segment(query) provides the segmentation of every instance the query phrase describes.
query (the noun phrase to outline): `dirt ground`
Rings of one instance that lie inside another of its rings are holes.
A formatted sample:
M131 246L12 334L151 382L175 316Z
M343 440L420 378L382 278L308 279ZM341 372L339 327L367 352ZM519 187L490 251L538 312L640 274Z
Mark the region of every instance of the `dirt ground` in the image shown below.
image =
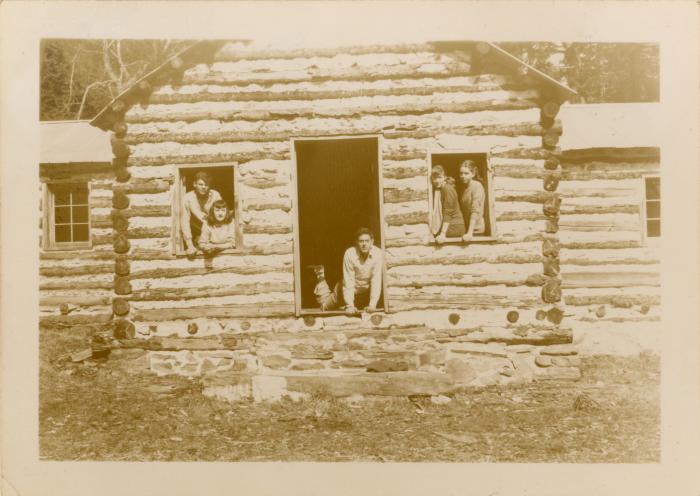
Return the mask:
M365 398L353 402L320 396L296 402L287 399L270 405L250 402L231 403L203 396L201 383L196 379L159 377L146 373L133 374L126 366L126 356L73 364L59 357L85 348L89 329L41 330L40 411L40 457L45 460L204 461L253 461L504 462L659 462L660 454L659 358L645 354L630 358L600 357L584 359L580 382L541 382L519 387L495 387L459 392L437 404L427 397L401 398Z

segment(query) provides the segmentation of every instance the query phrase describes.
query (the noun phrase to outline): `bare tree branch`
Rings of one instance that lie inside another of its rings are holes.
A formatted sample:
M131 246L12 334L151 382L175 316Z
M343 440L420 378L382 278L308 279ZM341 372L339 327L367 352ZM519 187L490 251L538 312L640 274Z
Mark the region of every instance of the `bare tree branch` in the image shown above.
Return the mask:
M103 62L105 70L110 78L114 83L118 84L119 78L114 71L110 59L110 50L112 42L105 40L103 43Z
M112 81L107 80L105 81L100 81L94 82L88 85L85 89L77 115L75 120L80 120L88 94L92 88L105 85L109 85Z

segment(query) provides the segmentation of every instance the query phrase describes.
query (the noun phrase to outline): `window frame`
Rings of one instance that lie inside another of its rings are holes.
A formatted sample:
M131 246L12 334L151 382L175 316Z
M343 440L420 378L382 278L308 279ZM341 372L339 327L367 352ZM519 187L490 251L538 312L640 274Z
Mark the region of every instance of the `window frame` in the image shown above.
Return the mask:
M645 174L640 177L640 210L639 208L641 239L642 245L646 246L652 244L656 244L661 237L661 233L659 236L648 236L647 221L650 220L656 220L656 217L648 218L647 213L647 197L646 180L650 178L658 179L660 184L661 178L660 174ZM658 202L661 207L661 189L659 189L659 197ZM661 219L661 215L658 218L660 224L660 228L662 228Z
M391 313L387 291L386 236L384 205L383 167L382 151L384 146L384 135L380 133L364 133L354 135L350 134L319 136L296 136L290 137L291 175L292 198L294 266L295 316L328 316L345 314L343 310L323 311L319 309L303 309L301 303L301 281L300 248L298 186L298 163L295 142L300 141L315 141L345 139L377 139L377 148L378 200L380 235L380 248L382 252L382 286L383 308L376 309L385 313Z
M491 231L489 236L474 236L471 241L466 242L459 238L449 237L443 244L438 244L435 240L431 241L431 245L439 246L449 244L467 245L475 243L490 243L498 241L498 236L495 211L494 180L495 175L493 166L491 164L491 154L489 149L468 149L462 148L454 149L441 148L428 150L427 159L428 209L428 216L427 221L430 229L431 214L433 207L433 189L431 177L433 164L433 157L439 155L455 155L459 154L470 155L485 154L487 181L485 187L485 191L487 196L486 201L488 205L488 223Z
M42 249L45 251L85 251L94 249L93 243L92 222L91 185L91 181L81 181L74 179L64 179L62 180L51 180L42 182ZM76 242L55 242L55 206L54 202L55 194L52 190L52 186L63 185L81 185L85 185L87 189L88 224L88 240Z
M171 187L171 254L177 257L186 257L188 256L182 245L185 242L182 240L180 227L181 205L181 201L175 201L180 198L181 171L184 169L204 169L228 167L232 169L233 186L233 205L236 240L236 244L235 248L224 250L216 254L233 254L240 253L244 246L244 242L242 228L242 203L240 197L239 190L241 182L240 172L238 162L216 162L218 163L182 164L173 164L173 183ZM203 258L210 257L206 253L198 252L190 258Z

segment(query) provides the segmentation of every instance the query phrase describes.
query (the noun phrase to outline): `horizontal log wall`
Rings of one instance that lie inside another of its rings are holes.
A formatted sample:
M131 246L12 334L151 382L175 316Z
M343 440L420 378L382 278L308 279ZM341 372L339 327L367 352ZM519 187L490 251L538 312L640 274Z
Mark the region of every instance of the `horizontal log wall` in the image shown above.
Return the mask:
M128 219L130 294L122 296L129 302L132 320L142 323L196 319L261 319L266 316L290 317L294 305L290 137L381 132L388 295L391 309L402 312L436 310L444 321L452 310L474 309L473 325L502 323L508 309L534 310L543 306L531 276L542 273L542 241L546 223L542 208L546 152L543 148L538 92L523 82L502 74L476 74L468 60L451 58L416 46L350 49L343 53L240 52L231 45L222 48L213 65L198 65L186 71L181 85L157 88L146 106L134 106L126 113L129 182L121 187L130 201L122 216ZM565 288L575 307L613 295L609 274L620 274L633 288L647 288L654 284L653 267L658 258L639 244L639 202L633 191L639 174L651 171L659 159L639 154L612 160L599 157L576 158L562 164L560 193L563 199L559 223ZM441 149L491 150L499 241L494 243L436 247L431 241L428 226L428 150ZM175 165L238 162L239 176L235 191L241 203L243 244L233 253L207 259L174 257L171 244L171 205ZM50 310L71 297L84 303L76 314L106 307L114 282L111 175L92 177L95 198L92 211L94 250L83 253L44 253L41 268L42 306ZM609 293L585 294L588 288ZM621 269L631 263L636 270Z
M112 200L113 174L111 167L94 164L80 164L60 165L42 165L39 170L41 182L46 183L65 181L84 181L90 183L90 197L93 250L55 251L41 251L39 263L39 313L42 323L85 324L108 322L112 315L111 298L112 294L114 265L114 255L111 244L111 217L100 215L104 211L109 212ZM40 228L43 221L42 202L40 202L39 217Z
M659 174L659 150L654 148L569 150L563 153L561 163L562 214L559 221L559 237L562 247L560 256L566 311L575 328L587 328L594 324L605 325L607 330L626 329L635 323L646 322L659 328L660 312L660 255L654 243L642 243L641 207L644 193L642 175ZM578 208L598 209L600 213L566 214L567 209Z
M212 66L197 66L185 72L182 86L156 89L147 107L134 107L127 113L130 184L129 230L132 292L128 297L135 321L161 318L184 319L207 315L214 318L251 318L262 312L289 312L293 301L291 159L289 137L381 133L384 137L382 150L386 228L388 297L394 310L458 307L504 308L535 303L539 289L525 285L530 274L541 271L540 236L544 225L539 192L544 174L537 90L502 74L474 74L469 63L420 49L401 47L373 51L351 49L349 54L309 54L299 57L265 54L236 55L225 46ZM502 244L436 247L430 242L427 224L427 150L437 148L491 149L496 177L496 201ZM240 175L235 191L241 203L244 246L231 254L217 256L213 260L174 258L170 252L170 204L174 165L237 161ZM436 299L436 291L445 291L449 305ZM505 321L504 309L487 321ZM110 212L102 211L100 221L105 222Z

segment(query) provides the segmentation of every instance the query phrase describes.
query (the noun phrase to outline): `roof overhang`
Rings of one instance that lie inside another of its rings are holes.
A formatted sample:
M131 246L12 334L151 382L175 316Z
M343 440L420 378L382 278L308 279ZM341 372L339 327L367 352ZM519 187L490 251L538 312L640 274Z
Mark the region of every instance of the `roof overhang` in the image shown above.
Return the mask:
M110 163L113 156L110 143L109 135L90 125L90 121L46 121L40 123L40 164L95 163Z
M562 103L578 96L577 92L549 75L522 60L494 43L485 41L436 41L431 43L436 52L454 56L459 59L461 53L469 53L472 60L482 58L488 58L516 71L521 77L530 79L535 84L543 87L548 94L548 98L556 100Z

